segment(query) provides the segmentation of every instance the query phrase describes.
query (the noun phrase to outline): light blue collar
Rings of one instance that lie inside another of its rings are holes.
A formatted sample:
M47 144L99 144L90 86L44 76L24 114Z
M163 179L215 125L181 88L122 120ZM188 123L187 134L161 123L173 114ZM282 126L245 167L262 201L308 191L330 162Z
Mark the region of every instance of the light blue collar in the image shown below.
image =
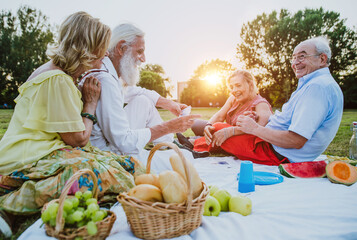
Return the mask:
M328 67L324 67L324 68L319 69L312 72L306 75L305 75L299 79L298 84L298 89L305 85L307 83L312 79L319 76L323 75L330 74L329 68Z

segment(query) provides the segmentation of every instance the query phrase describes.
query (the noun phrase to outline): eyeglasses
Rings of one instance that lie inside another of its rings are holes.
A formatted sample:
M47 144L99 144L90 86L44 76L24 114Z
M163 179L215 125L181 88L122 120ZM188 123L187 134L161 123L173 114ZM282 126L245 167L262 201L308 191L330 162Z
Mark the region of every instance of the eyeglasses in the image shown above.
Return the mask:
M314 56L318 56L321 54L312 54L310 55L304 55L292 56L292 58L290 60L291 65L296 59L299 63L300 62L304 61L307 57Z

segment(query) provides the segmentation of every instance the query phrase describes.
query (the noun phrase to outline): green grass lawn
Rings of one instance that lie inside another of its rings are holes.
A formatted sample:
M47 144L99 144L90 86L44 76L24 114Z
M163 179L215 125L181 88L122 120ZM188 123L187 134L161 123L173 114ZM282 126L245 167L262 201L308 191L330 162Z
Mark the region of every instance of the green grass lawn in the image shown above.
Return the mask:
M2 138L5 133L11 118L12 114L13 114L13 110L11 109L0 109L0 139Z
M343 114L342 121L336 136L332 142L324 153L328 155L343 156L348 156L349 146L349 141L351 137L352 133L350 129L350 126L353 121L357 121L357 109L355 110L345 110ZM30 217L21 217L16 219L17 223L14 230L14 234L11 239L17 239L22 233L25 230L35 222L40 216L40 214L37 214ZM10 120L14 110L4 109L0 109L0 139L2 138L8 126ZM193 108L192 111L193 114L200 114L203 119L209 119L219 108ZM169 120L176 117L168 111L164 110L159 110L160 114L165 121ZM190 130L188 130L183 134L187 136L192 136L195 134Z

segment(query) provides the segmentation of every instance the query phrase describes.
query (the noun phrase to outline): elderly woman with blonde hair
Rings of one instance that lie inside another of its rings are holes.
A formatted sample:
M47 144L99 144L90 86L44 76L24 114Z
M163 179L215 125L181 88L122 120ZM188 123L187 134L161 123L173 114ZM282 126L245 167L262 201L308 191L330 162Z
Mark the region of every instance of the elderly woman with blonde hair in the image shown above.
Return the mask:
M66 182L75 172L81 169L92 169L98 178L99 196L99 201L114 201L117 194L134 186L133 175L144 171L140 163L129 156L121 156L108 152L101 151L87 144L91 133L92 127L96 122L95 112L101 89L100 83L94 76L87 79L80 93L76 84L81 75L90 69L101 67L101 60L106 56L111 34L110 28L88 14L84 12L78 12L67 17L60 27L58 43L49 50L50 61L39 67L19 89L19 96L14 100L17 104L8 128L0 143L0 230L6 237L11 236L11 220L8 216L30 214L38 212L44 204L59 197ZM88 176L82 176L78 183L72 186L72 193L83 187L90 189L94 186Z
M209 156L209 152L223 151L230 153L229 148L235 146L231 143L230 147L226 149L225 144L226 140L244 133L236 129L236 123L239 115L246 115L251 117L259 124L265 126L268 122L269 117L272 113L272 109L269 103L266 99L259 95L255 80L255 79L251 73L245 70L236 70L227 80L227 84L231 92L231 94L222 108L217 112L207 121L202 120L198 121L193 125L192 129L196 135L203 135L203 137L193 140L192 142L181 134L177 134L179 140L185 147L193 150L194 157L200 157ZM239 145L243 143L235 143Z

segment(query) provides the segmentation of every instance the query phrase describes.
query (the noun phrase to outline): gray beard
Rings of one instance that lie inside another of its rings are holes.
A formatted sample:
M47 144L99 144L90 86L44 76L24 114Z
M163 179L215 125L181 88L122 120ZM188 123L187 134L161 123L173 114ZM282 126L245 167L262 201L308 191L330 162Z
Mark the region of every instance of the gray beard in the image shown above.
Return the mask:
M119 68L122 80L126 83L127 86L136 86L140 79L140 72L138 67L140 63L140 61L136 63L134 58L133 58L129 48L124 55L121 60L119 64Z

